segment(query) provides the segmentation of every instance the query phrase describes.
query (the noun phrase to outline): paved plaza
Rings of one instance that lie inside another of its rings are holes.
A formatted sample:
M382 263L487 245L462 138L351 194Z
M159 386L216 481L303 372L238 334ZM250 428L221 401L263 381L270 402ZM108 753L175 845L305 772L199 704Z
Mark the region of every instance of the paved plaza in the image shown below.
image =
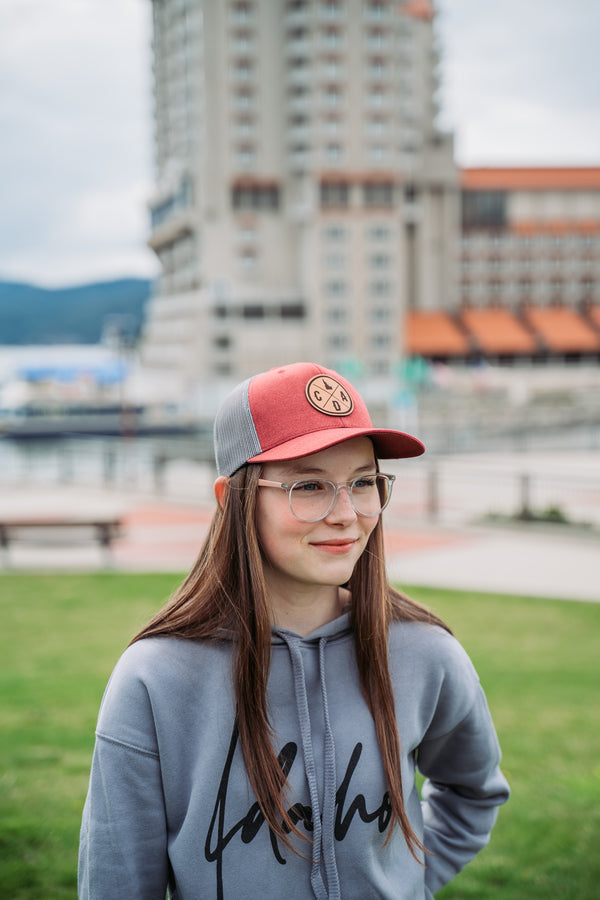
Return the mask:
M600 530L550 525L472 524L451 515L431 521L422 508L410 515L411 497L403 497L386 512L386 544L389 573L395 582L402 584L591 601L600 601ZM4 489L0 501L0 513L18 509L20 513L75 510L120 515L124 527L108 554L92 541L57 534L17 540L1 553L0 571L75 571L111 569L121 571L162 571L185 572L192 565L209 524L213 506L208 495L201 501L185 501L180 497L159 497L141 491L115 491L70 485L46 488L22 485Z

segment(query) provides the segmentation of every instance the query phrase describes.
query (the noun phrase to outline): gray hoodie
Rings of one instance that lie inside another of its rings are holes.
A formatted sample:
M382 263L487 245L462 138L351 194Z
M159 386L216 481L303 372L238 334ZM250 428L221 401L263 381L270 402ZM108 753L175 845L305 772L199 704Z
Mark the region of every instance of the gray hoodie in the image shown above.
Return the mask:
M102 703L80 842L79 889L80 900L164 900L166 888L175 900L244 900L301 900L339 898L346 900L425 900L442 887L487 843L498 809L510 792L499 767L500 753L487 705L471 662L455 639L438 627L396 622L390 633L390 664L402 750L402 774L406 808L412 827L428 849L424 866L414 860L398 827L384 848L391 813L373 721L361 692L350 620L347 614L305 637L274 628L268 702L276 749L290 785L286 804L310 841L292 838L297 854L285 847L267 827L247 780L235 729L231 642L195 642L163 637L142 640L127 649L114 670ZM420 797L414 782L417 767L426 778Z

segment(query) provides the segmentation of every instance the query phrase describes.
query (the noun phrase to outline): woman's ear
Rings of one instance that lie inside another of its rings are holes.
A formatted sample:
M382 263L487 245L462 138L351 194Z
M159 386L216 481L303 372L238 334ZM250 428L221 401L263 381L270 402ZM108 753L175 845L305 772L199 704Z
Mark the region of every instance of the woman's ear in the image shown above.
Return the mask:
M219 476L216 480L214 484L214 493L217 501L220 507L223 508L224 502L225 494L228 488L229 481L228 477L224 476Z

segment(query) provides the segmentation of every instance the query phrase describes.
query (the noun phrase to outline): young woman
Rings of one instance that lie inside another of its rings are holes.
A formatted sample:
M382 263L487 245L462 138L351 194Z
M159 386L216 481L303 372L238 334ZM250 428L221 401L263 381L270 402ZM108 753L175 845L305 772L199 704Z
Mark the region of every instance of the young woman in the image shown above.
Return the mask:
M164 900L166 890L176 900L282 900L352 900L432 898L487 842L499 807L508 797L496 736L477 676L465 652L438 618L388 584L384 565L381 514L390 498L394 477L380 472L379 459L418 456L425 448L414 436L374 427L361 397L339 374L311 363L298 363L260 374L238 386L224 403L215 421L216 509L211 528L192 571L168 603L131 643L114 670L100 710L90 784L81 827L79 898ZM414 780L417 768L426 779L419 796Z

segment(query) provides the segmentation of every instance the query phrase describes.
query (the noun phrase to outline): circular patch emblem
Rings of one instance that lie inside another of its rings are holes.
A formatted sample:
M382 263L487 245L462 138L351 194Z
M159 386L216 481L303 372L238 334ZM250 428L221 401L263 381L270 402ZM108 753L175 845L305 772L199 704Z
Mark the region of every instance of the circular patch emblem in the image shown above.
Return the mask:
M354 408L353 400L346 388L336 379L323 375L319 375L312 378L307 384L305 390L306 396L310 404L318 411L330 416L346 416L351 414Z

